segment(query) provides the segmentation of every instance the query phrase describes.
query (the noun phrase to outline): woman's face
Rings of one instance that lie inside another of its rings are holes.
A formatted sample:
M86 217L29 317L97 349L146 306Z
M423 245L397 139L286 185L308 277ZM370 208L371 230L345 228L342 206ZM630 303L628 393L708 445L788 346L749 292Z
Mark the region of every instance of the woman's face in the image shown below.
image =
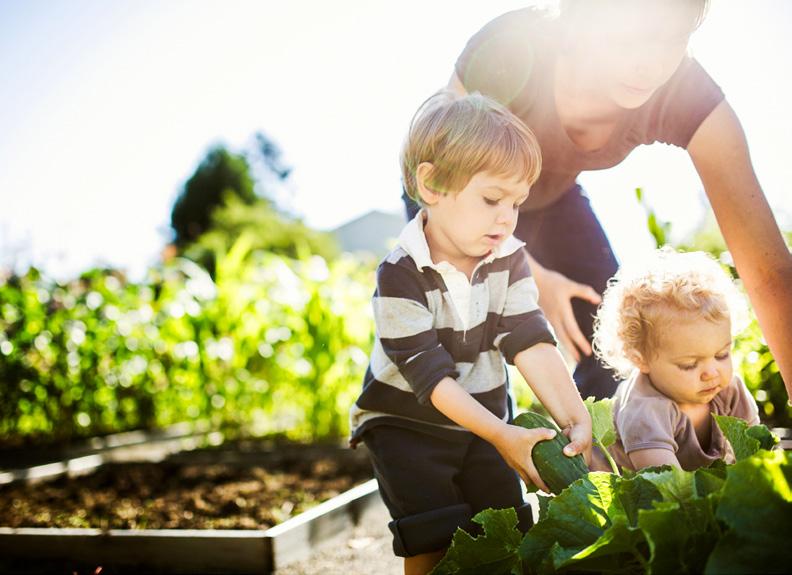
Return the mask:
M670 2L651 1L647 2L624 2L596 3L596 11L589 9L592 13L585 31L579 34L574 43L579 64L589 80L602 91L602 95L621 108L630 109L639 107L647 101L657 89L667 82L677 69L686 53L689 39L694 28L697 10L695 3L674 1Z

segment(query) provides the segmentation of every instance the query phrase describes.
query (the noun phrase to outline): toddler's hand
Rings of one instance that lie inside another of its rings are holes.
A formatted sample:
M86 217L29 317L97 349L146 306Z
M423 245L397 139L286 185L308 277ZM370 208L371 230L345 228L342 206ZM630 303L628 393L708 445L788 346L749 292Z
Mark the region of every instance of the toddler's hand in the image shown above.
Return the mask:
M578 423L565 427L563 432L571 442L564 448L563 453L568 456L572 457L578 454L582 454L587 465L591 465L592 449L592 430L590 421L585 423Z
M545 428L527 429L514 425L505 425L502 431L493 444L509 466L516 470L526 484L533 484L545 492L550 493L549 489L542 480L533 463L531 455L534 445L541 441L551 439L555 436L556 432Z

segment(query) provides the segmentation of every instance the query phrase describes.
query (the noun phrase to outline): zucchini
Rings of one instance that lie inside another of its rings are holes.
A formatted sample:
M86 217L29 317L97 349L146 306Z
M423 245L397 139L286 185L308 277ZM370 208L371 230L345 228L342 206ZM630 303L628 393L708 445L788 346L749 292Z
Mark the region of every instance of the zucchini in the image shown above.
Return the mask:
M571 457L564 455L563 448L570 443L569 439L562 433L554 422L535 412L527 411L516 417L513 423L527 429L542 428L554 429L557 433L553 439L541 441L535 445L532 451L532 460L540 476L552 493L557 495L574 481L586 475L589 471L581 454Z

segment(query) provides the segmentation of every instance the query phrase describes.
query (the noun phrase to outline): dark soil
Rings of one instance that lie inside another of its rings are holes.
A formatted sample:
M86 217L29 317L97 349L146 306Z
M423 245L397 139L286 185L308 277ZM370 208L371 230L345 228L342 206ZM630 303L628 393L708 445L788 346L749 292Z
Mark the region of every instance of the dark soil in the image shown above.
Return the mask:
M32 484L17 483L0 487L0 527L87 527L110 529L266 529L371 478L372 472L364 450L352 450L333 445L326 446L264 443L248 441L176 455L158 463L117 463L104 465L92 474L73 478L63 476L54 480Z

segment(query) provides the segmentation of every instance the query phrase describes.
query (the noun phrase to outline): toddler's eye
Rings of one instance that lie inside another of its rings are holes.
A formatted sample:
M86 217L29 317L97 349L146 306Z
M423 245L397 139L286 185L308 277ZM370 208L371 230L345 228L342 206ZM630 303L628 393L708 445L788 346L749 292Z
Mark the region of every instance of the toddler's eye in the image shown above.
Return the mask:
M678 367L682 370L689 371L695 369L696 365L695 363L693 364L678 365Z
M721 354L715 356L716 359L721 361L729 358L730 356L730 351L728 351Z
M487 205L492 206L496 206L500 200L484 197L484 201Z

